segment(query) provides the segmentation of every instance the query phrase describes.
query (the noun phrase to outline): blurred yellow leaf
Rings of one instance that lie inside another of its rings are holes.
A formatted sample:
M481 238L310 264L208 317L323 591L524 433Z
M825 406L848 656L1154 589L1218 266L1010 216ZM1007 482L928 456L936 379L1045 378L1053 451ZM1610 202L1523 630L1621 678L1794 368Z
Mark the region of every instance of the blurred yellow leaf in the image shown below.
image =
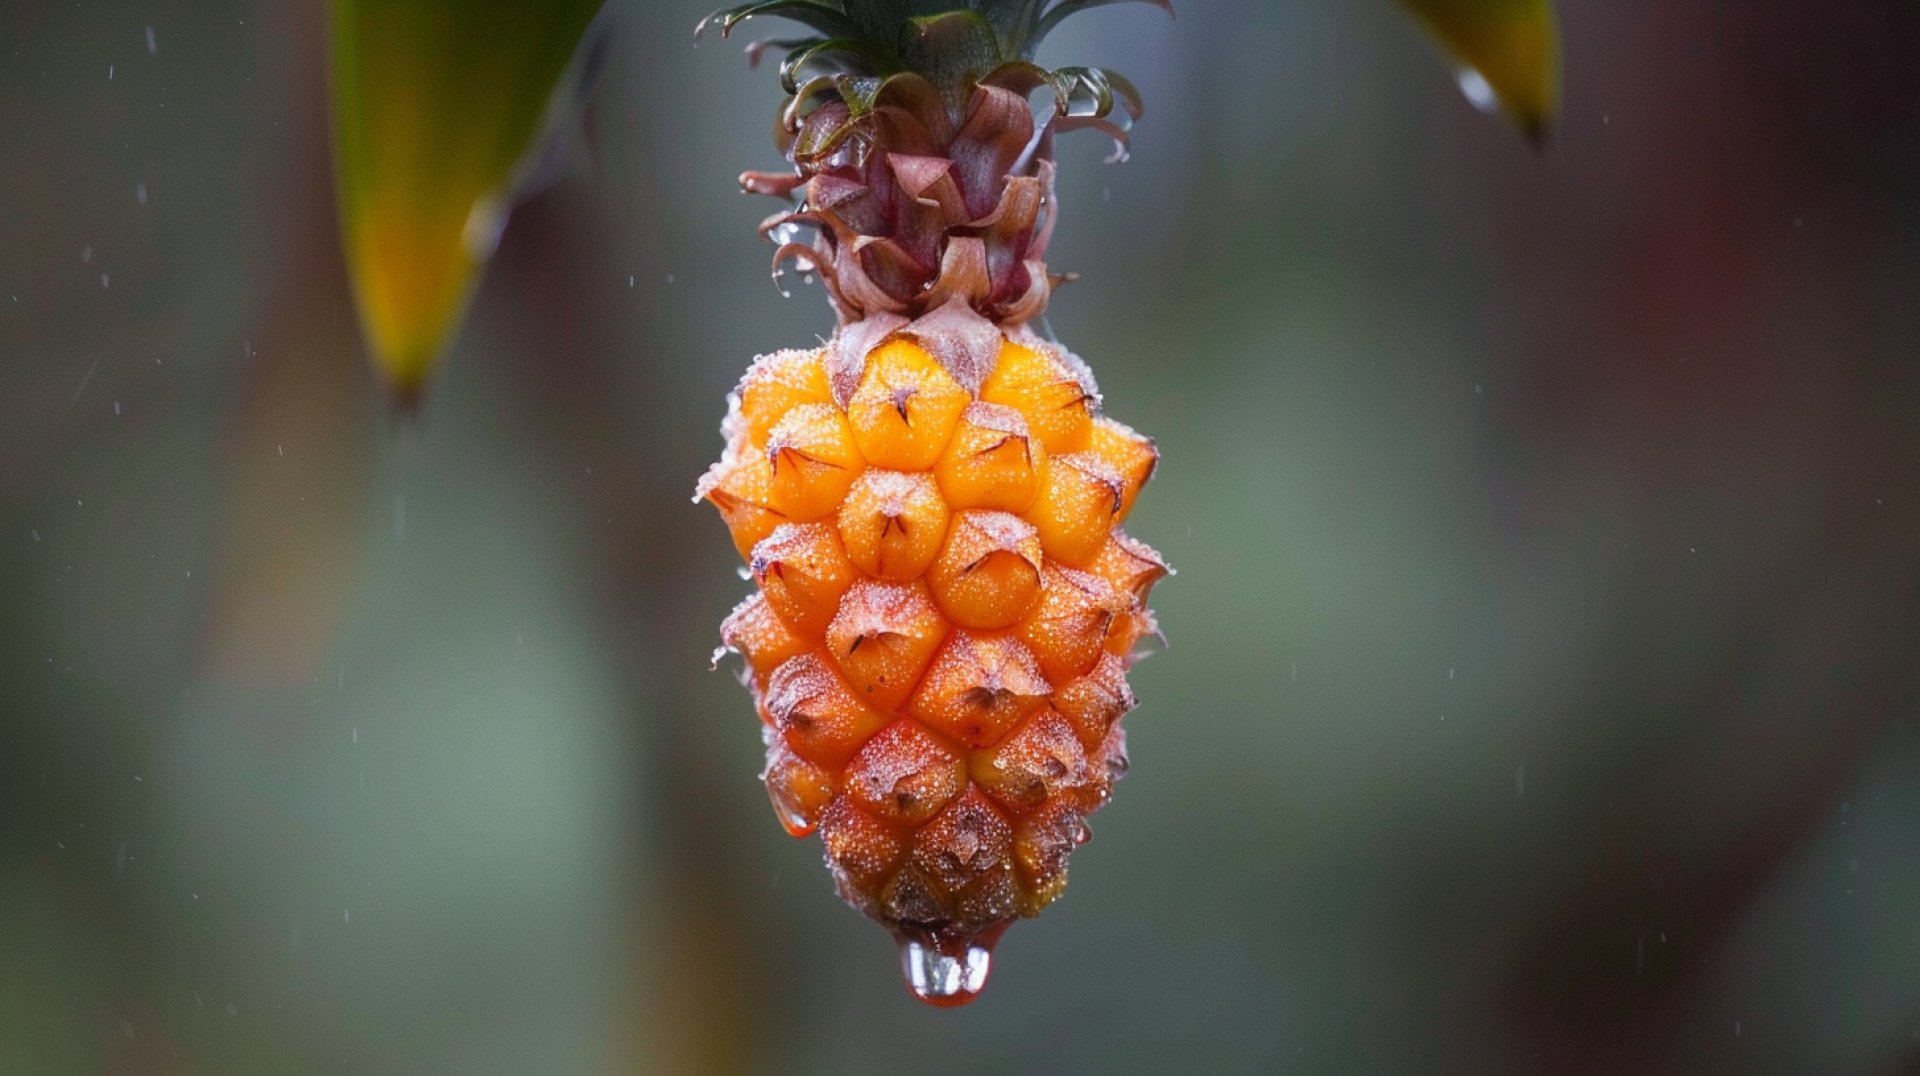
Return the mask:
M549 104L602 0L331 0L334 151L344 244L363 325L375 363L402 404L415 403L457 327L506 215L520 168L544 131Z
M1502 108L1530 138L1541 138L1557 112L1560 87L1560 41L1551 0L1402 0L1462 67L1459 80L1469 99L1484 109Z

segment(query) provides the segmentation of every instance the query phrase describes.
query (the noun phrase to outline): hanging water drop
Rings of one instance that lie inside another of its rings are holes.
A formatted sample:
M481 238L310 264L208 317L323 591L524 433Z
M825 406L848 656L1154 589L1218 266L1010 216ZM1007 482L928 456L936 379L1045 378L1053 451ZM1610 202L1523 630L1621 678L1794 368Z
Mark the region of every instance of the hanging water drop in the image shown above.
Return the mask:
M939 1007L955 1007L970 1003L984 990L991 968L992 945L1004 927L977 936L957 938L917 933L897 934L906 988L920 1001Z

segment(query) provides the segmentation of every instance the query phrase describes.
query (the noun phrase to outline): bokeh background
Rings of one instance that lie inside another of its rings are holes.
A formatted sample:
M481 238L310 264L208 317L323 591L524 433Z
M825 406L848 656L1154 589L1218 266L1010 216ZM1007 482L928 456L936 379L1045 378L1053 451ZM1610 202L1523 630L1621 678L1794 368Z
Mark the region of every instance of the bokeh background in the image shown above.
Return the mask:
M1563 2L1568 108L1542 153L1464 103L1424 43L1386 1L1186 2L1176 23L1143 6L1071 21L1042 55L1126 70L1150 98L1131 164L1106 168L1097 137L1067 145L1056 265L1083 273L1054 303L1052 330L1095 364L1112 414L1159 437L1165 464L1129 524L1182 570L1155 597L1172 648L1138 668L1132 774L1075 861L1069 898L1007 936L987 996L964 1011L923 1009L901 990L890 940L834 899L815 844L784 837L757 787L758 723L729 673L707 671L717 621L745 589L719 522L687 496L718 442L722 397L752 356L828 331L818 288L778 296L734 174L770 164L774 76L748 72L733 44L688 45L698 3L617 1L605 66L558 181L521 205L421 422L392 419L364 362L339 258L325 145L323 15L316 1L27 3L0 8L0 1071L12 1073L705 1073L709 1072L1890 1073L1920 1071L1920 178L1919 10L1907 2Z

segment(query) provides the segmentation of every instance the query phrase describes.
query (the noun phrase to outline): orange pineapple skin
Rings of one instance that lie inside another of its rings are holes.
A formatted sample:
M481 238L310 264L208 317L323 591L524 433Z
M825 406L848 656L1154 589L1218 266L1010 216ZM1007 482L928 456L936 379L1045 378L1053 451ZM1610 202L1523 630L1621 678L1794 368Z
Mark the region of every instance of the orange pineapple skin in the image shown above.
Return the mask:
M1099 398L1079 360L1027 333L1002 342L996 362L971 389L912 338L883 338L851 375L830 376L829 348L777 352L757 359L730 400L725 453L701 481L696 495L717 507L757 586L721 627L725 648L740 655L768 749L762 777L779 822L795 837L818 832L841 897L897 934L949 944L990 943L1012 920L1037 914L1065 890L1069 854L1090 837L1084 818L1107 803L1128 762L1121 718L1135 703L1125 675L1142 635L1155 631L1147 593L1169 570L1158 554L1120 529L1159 457L1152 441L1099 413Z

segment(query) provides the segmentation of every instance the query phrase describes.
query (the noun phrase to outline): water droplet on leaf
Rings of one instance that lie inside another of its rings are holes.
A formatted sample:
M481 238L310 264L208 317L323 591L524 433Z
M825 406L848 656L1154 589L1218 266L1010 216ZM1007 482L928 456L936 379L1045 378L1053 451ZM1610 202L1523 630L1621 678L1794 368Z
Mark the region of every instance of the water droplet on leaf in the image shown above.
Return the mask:
M1459 69L1456 75L1459 87L1470 103L1483 112L1491 114L1496 113L1499 107L1499 99L1497 93L1488 81L1478 70L1468 67Z

